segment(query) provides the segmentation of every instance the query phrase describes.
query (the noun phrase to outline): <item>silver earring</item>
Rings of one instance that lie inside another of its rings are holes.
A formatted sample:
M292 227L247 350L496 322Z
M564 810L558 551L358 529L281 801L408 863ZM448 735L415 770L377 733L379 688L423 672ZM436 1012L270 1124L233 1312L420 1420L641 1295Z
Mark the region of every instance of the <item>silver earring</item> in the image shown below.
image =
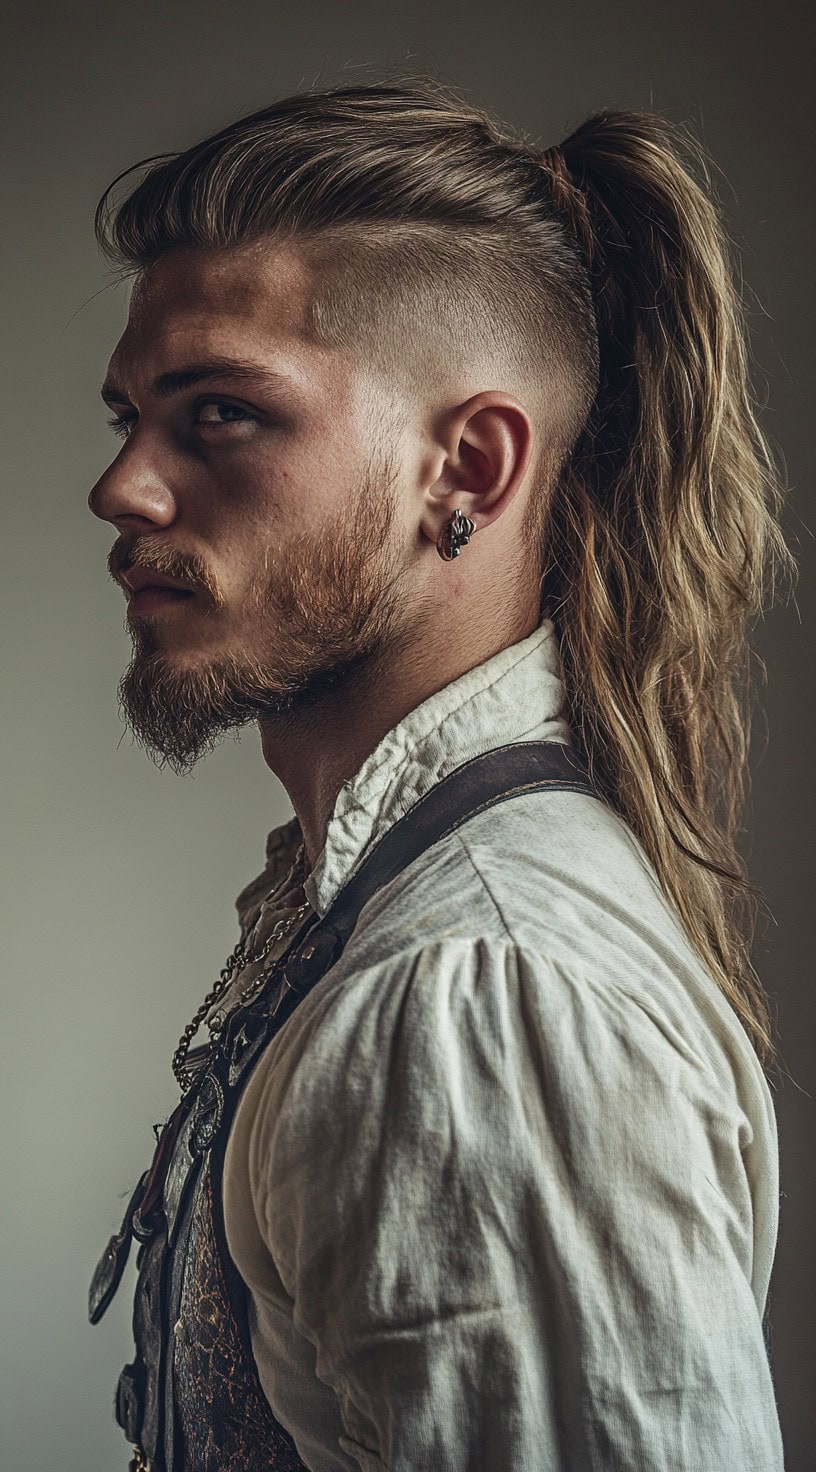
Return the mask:
M461 513L460 509L456 508L441 532L436 544L438 553L443 560L451 560L459 555L462 546L467 545L471 536L476 532L475 522Z

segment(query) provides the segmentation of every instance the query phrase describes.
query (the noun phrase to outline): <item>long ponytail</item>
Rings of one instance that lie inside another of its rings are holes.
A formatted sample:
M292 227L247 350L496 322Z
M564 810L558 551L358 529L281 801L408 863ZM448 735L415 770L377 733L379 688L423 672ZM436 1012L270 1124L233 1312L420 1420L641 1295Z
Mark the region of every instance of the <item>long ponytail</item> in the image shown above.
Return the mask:
M764 1063L775 1055L766 997L751 962L750 950L760 892L750 883L735 844L749 789L747 759L753 686L747 624L761 611L767 576L794 565L778 525L783 489L750 400L744 315L703 151L682 129L653 114L605 110L594 115L540 161L549 178L552 204L577 237L592 286L599 346L598 387L590 413L544 508L530 506L528 528L540 536L545 509L543 602L557 625L575 738L585 753L595 780L637 833L694 944L740 1017Z

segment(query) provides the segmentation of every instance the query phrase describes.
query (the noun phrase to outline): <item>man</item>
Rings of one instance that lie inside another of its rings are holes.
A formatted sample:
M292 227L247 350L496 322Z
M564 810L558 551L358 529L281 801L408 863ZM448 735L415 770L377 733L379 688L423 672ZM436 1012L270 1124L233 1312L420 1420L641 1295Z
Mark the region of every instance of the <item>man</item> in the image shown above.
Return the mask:
M242 939L172 1057L182 1096L93 1280L89 1312L96 1322L115 1291L132 1235L140 1242L134 1360L119 1379L116 1410L140 1468L229 1469L698 1469L782 1467L781 1443L763 1327L778 1215L774 1110L760 1059L767 1054L767 1016L728 897L745 882L717 796L739 777L734 675L766 550L780 547L771 483L747 401L736 298L723 264L715 208L680 157L680 138L650 114L598 113L559 148L539 154L433 83L399 86L340 88L284 100L154 168L99 229L103 245L135 277L128 322L102 388L124 446L90 494L91 510L117 530L109 568L126 593L135 655L119 689L129 725L151 754L187 771L223 732L257 720L265 761L289 795L295 816L268 835L266 867L237 899Z

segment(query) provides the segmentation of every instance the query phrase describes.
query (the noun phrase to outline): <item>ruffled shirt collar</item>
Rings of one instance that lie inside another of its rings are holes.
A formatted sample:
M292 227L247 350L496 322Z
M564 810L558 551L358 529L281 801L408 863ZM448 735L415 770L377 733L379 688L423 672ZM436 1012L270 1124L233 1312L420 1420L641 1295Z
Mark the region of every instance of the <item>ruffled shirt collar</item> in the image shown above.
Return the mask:
M409 712L384 736L353 776L340 787L328 825L323 849L303 884L303 894L321 919L344 884L356 870L372 845L432 787L465 761L499 745L524 740L570 741L570 732L564 713L565 700L555 626L546 616L532 633L461 675ZM238 897L235 904L243 925L250 923L264 895L280 881L292 864L303 833L296 816L269 832L266 847L267 867Z

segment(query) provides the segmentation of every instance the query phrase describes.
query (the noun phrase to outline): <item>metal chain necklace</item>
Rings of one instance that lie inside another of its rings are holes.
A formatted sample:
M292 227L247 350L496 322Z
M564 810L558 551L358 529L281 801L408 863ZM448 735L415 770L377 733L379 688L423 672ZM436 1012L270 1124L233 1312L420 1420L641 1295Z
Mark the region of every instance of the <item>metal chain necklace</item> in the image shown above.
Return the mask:
M210 1009L224 994L238 968L263 961L279 940L294 932L302 922L311 907L306 903L276 923L260 951L254 955L247 955L244 942L239 941L221 971L219 979L209 992L184 1030L172 1058L172 1069L183 1096L190 1090L199 1074L199 1068L191 1069L186 1062L191 1042ZM227 1015L218 1010L207 1023L210 1034L206 1057L212 1058ZM268 977L262 972L241 990L236 1007L242 1006L258 993ZM282 891L292 880L304 864L306 855L305 842L301 842L290 870L277 889Z

